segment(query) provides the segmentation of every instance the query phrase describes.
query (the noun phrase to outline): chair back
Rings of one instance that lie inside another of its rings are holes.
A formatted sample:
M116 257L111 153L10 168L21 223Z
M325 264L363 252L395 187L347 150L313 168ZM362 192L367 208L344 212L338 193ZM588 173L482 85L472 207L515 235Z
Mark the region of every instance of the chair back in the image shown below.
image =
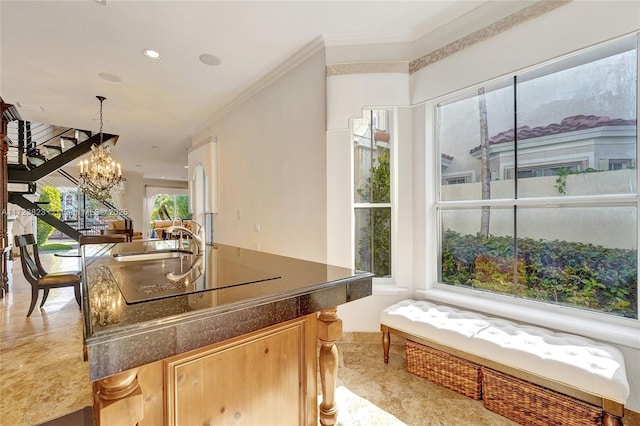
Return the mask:
M126 234L105 234L103 235L81 235L79 238L79 245L82 246L86 244L95 244L116 243L120 243L129 241Z
M46 275L46 272L40 263L37 245L33 234L26 234L22 235L16 235L14 238L14 243L20 250L21 265L26 279L33 285L37 285L37 281L41 276ZM33 258L28 248L31 247L33 254Z

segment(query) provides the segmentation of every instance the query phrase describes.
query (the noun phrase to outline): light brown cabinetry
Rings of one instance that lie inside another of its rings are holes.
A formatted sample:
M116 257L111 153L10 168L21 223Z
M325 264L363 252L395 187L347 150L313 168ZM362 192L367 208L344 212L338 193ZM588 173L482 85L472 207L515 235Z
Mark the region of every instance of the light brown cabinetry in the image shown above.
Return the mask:
M229 343L216 345L165 361L168 425L270 425L317 425L316 404L316 381L315 376L316 350L315 315L275 327ZM306 399L309 394L314 398Z
M143 407L143 417L139 421L138 426L179 425L279 425L317 426L318 421L317 386L317 314L307 316L237 338L163 360L138 368L137 377L138 386L142 393ZM131 418L131 403L122 405L122 415L126 420ZM114 419L114 408L110 408L109 418Z
M147 284L166 280L167 259L132 262L125 269L111 254L139 251L136 243L123 243L103 254L83 257L85 277L83 281L85 322L85 336L91 377L96 389L95 412L98 425L140 426L181 425L270 425L333 426L337 419L335 389L337 381L338 355L335 343L342 333L342 323L337 314L337 306L372 295L372 274L315 262L219 244L207 245L202 257L204 268L195 281L205 285L170 297L120 304L114 313L97 301L106 290L119 297L123 291L144 292ZM162 250L162 242L146 242L145 251ZM102 279L104 269L118 272L113 280ZM119 419L117 423L110 423L105 419Z

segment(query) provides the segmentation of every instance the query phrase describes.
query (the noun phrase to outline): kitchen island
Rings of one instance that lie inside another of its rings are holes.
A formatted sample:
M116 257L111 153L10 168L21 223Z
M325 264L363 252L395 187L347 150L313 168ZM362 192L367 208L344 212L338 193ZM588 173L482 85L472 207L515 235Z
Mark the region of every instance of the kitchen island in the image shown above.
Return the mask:
M85 315L85 344L95 396L94 409L98 425L143 425L173 424L301 425L334 424L337 416L334 394L337 371L337 351L334 344L342 332L336 306L370 295L372 291L372 277L369 273L219 244L210 245L198 256L199 247L187 241L168 240L113 244L97 247L85 246L83 252L83 307ZM317 407L317 380L318 362L324 401Z

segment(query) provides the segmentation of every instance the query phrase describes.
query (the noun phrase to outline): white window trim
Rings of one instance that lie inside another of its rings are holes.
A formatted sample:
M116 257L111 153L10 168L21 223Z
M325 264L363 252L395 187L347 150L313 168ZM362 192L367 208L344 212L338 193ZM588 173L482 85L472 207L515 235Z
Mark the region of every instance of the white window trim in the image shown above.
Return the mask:
M391 141L395 142L390 144L390 178L391 182L390 193L390 203L354 203L355 197L354 172L354 153L353 148L350 152L351 198L351 213L352 217L351 224L351 264L354 265L356 257L355 248L355 210L358 208L391 208L391 277L374 277L372 281L373 286L372 293L375 295L390 295L407 293L409 289L398 287L394 278L397 265L396 257L393 253L397 253L398 246L396 234L397 226L397 209L393 207L397 205L397 184L398 180L396 162L397 157L398 117L398 111L397 107L374 106L362 108L364 110L381 109L390 110L390 115L388 118L392 119L394 124L391 134ZM349 128L350 138L353 133L353 129L350 123Z
M422 295L429 300L479 312L489 315L497 315L517 321L526 322L564 332L579 334L613 344L640 349L640 319L623 318L612 315L504 295L448 285L438 282L439 258L440 247L437 209L442 207L483 206L489 201L491 206L514 205L514 200L485 200L454 202L438 202L442 175L439 165L440 152L436 142L436 122L435 117L437 105L445 99L457 97L460 93L468 92L474 88L466 88L443 97L425 103L426 148L425 166L433 171L425 174L426 188L430 188L425 198L427 206L425 211L427 236L425 243L426 252L425 277L425 285L416 287L416 293ZM635 195L615 194L610 197L619 201L634 202L638 205L639 199ZM562 203L581 202L581 197L562 197ZM638 265L640 265L640 224L639 222L638 243ZM517 199L515 205L528 205L528 199ZM640 111L640 86L637 95L637 111ZM636 149L636 165L640 156L640 149ZM640 70L640 47L638 53L638 70ZM554 198L549 202L558 203L560 199ZM640 174L638 172L636 186L640 181ZM493 80L498 81L505 77L501 76ZM493 82L483 82L483 87ZM539 204L540 200L536 200L534 204ZM640 138L640 131L635 137ZM599 197L604 202L609 201Z

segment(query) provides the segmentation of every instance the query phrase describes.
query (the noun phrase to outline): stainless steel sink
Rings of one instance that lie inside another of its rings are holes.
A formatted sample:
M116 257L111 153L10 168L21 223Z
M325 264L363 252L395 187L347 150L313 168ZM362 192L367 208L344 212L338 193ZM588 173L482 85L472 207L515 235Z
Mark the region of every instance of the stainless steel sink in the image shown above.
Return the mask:
M194 255L193 251L182 249L160 249L162 250L130 252L120 252L112 255L115 260L122 262L136 261L153 260L160 260L180 257L186 255Z

